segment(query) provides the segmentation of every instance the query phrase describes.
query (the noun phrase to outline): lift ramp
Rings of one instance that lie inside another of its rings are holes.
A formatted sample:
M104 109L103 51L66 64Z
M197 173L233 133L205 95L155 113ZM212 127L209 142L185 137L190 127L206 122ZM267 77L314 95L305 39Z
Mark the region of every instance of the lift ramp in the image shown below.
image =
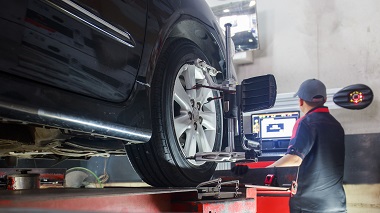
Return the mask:
M217 185L209 186L209 182L196 188L166 188L140 187L136 188L130 187L125 188L79 189L62 188L9 191L8 190L0 191L0 212L12 212L16 211L23 212L71 212L75 211L80 212L208 212L256 212L256 192L254 188L244 189L236 197L236 182L233 182L231 192L224 193ZM222 186L223 189L228 186Z

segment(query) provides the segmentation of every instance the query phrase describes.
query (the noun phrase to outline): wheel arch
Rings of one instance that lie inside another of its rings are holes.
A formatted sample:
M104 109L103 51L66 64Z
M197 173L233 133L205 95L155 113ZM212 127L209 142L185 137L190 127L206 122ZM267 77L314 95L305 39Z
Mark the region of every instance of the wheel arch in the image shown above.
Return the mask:
M224 58L224 54L222 46L223 42L222 40L217 38L213 32L214 30L197 20L191 19L186 19L178 22L173 27L168 37L172 39L185 39L189 40L193 42L200 48L210 61L210 65L214 67L219 70L223 69Z
M224 62L225 64L224 42L220 35L220 33L214 28L195 18L188 15L184 15L179 18L169 26L162 26L158 35L159 35L154 45L150 55L150 59L149 64L147 68L146 81L149 84L151 84L154 74L156 65L161 54L163 54L163 48L167 45L174 40L181 39L186 39L194 43L203 51L206 56L210 61L210 65L216 68L216 69L225 73L225 69Z

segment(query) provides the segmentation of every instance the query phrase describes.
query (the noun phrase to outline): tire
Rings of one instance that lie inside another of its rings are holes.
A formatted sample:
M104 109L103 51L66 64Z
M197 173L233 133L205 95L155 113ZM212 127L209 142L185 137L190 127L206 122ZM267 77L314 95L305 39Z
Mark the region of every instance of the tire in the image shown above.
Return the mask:
M151 100L152 124L153 132L151 141L145 144L140 144L130 145L126 147L128 155L132 164L136 171L145 182L153 186L194 186L211 178L216 168L216 163L212 162L197 162L186 158L193 155L197 152L203 152L220 151L222 140L222 131L223 127L222 110L220 100L216 100L206 103L208 97L216 97L220 94L207 88L203 88L195 90L185 90L185 87L190 88L197 83L201 83L207 86L207 82L199 71L192 69L185 69L186 64L199 58L208 62L208 60L197 45L188 40L176 40L165 46L162 54L159 59L153 78L151 92ZM191 99L194 99L194 104L192 105Z

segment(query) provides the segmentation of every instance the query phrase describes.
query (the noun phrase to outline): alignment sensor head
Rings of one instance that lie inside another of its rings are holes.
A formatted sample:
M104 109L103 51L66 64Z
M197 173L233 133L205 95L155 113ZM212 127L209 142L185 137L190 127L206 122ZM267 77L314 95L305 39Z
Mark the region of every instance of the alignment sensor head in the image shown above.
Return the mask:
M353 109L358 110L363 109L367 107L372 103L373 97L373 91L367 86L363 84L354 84L356 85L351 85L344 88L339 91L334 95L333 100L335 104L344 108L349 109Z

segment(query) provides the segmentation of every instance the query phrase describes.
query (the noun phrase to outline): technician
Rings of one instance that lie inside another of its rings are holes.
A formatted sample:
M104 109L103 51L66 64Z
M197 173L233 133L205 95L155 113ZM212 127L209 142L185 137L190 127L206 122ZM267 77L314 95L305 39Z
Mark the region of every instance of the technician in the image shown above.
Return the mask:
M300 110L306 114L296 122L287 152L284 156L268 167L299 166L299 170L297 180L298 185L296 194L290 200L290 213L300 212L305 213L346 212L346 198L343 186L344 162L345 154L344 135L344 131L340 123L329 113L329 109L324 106L326 99L326 87L322 82L316 79L310 79L303 82L295 96L299 96L299 104Z

